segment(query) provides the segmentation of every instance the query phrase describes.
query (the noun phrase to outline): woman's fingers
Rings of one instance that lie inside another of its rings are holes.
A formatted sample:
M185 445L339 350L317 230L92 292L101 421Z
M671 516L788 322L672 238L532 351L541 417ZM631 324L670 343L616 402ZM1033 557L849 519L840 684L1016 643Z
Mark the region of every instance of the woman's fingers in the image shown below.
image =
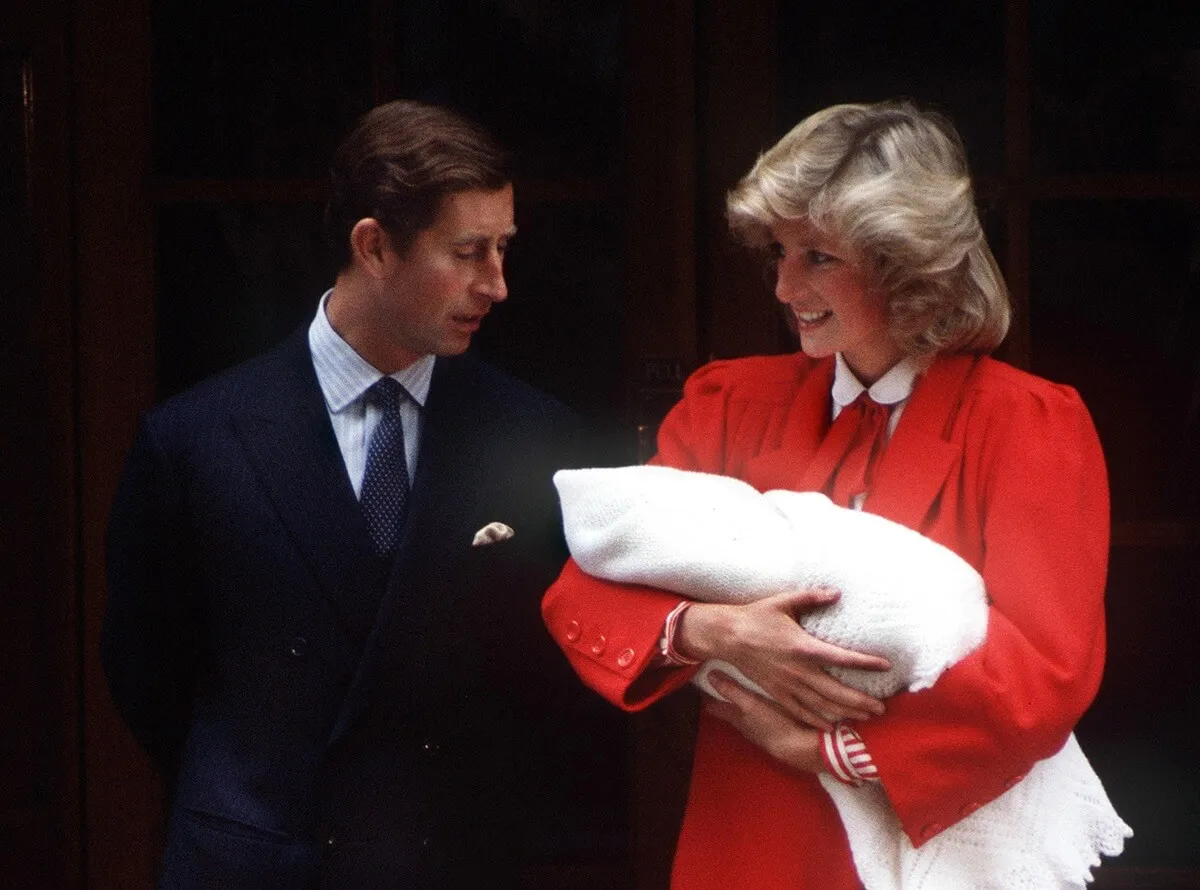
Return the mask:
M886 671L891 669L891 663L879 656L844 648L824 641L809 634L801 628L801 632L808 638L802 646L804 655L827 666L834 666L875 671Z
M709 680L713 687L725 700L712 699L705 702L706 709L745 733L747 724L756 719L759 724L769 719L769 713L774 708L770 701L743 687L727 675L714 670L709 676Z
M794 617L798 614L832 604L840 598L840 591L833 588L820 586L790 591L775 595L766 599L774 600Z
M774 703L744 688L724 674L714 671L708 676L713 686L727 701L709 699L704 706L712 715L729 723L747 739L773 757L798 769L814 772L821 770L823 765L819 748L819 736L809 726L796 723Z
M794 699L778 699L780 708L794 721L822 731L832 731L839 719L849 719L839 715L833 715L826 711L820 711L807 707Z
M883 713L883 703L831 677L825 669L832 666L877 670L889 669L886 659L832 645L813 637L797 621L796 615L838 599L836 591L819 589L791 592L740 606L695 604L685 611L676 630L676 649L699 660L720 658L733 664L771 695L790 719L828 730L839 719L866 720Z
M883 702L863 692L840 681L823 670L808 673L801 682L822 700L813 704L814 708L827 704L839 708L866 712L867 716L881 716L884 712Z
M779 609L792 618L799 630L797 648L802 654L827 666L835 666L880 671L890 670L891 665L887 660L878 656L847 649L821 640L807 633L799 623L800 616L807 612L832 604L840 598L840 591L824 587L816 587L783 593L760 601L767 609Z
M773 695L794 718L824 729L831 729L834 722L841 720L865 721L884 714L884 705L880 701L848 687L841 687L835 690L820 691L812 685L798 682ZM824 684L818 679L814 684L824 689Z

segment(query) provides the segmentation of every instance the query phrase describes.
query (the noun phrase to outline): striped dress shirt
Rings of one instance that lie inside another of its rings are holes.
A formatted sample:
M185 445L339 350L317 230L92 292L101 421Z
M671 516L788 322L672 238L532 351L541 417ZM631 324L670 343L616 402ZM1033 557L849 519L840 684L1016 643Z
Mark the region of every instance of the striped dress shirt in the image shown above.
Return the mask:
M356 497L360 497L370 439L382 414L376 406L366 404L364 394L383 374L363 358L334 330L327 317L326 307L332 288L322 296L315 316L309 328L309 345L318 381L322 391L337 441ZM410 480L414 478L418 460L423 408L428 396L435 356L422 356L408 367L389 375L404 387L410 398L401 405L401 421L404 433L405 455Z

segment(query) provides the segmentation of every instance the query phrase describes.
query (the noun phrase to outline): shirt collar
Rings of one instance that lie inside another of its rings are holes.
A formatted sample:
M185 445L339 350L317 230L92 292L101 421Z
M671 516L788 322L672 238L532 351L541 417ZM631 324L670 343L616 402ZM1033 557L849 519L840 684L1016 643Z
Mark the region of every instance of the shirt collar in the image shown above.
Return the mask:
M884 405L893 405L903 402L911 395L920 368L914 359L906 357L891 368L868 388L859 381L839 351L836 356L836 361L832 395L834 401L841 408L850 404L865 390L874 402Z
M318 381L330 411L336 413L343 411L361 397L366 390L384 375L357 353L332 327L326 313L326 305L333 288L322 294L316 314L309 328L309 344ZM389 375L403 385L411 398L423 408L429 392L435 356L427 354L405 368Z

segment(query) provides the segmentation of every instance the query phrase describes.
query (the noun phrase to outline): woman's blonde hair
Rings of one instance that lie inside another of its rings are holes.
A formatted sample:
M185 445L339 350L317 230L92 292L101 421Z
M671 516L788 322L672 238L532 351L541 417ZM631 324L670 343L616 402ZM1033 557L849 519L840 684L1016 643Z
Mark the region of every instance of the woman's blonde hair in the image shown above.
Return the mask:
M988 352L998 346L1007 332L1011 312L1007 287L982 233L962 143L951 122L935 113L920 110L907 101L839 105L822 110L805 119L763 155L727 197L727 214L732 231L751 246L766 246L772 226L778 220L805 218L855 251L878 286L888 295L889 324L893 339L906 354L927 362L937 353Z

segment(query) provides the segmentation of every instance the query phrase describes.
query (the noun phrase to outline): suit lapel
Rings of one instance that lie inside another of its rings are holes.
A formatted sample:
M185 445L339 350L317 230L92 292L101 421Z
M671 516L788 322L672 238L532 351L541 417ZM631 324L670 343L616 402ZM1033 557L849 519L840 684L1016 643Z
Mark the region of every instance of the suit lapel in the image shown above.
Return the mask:
M261 482L299 550L357 639L365 639L374 622L375 608L369 597L361 597L374 557L370 551L365 522L351 486L311 362L306 336L297 335L287 342L266 369L259 390L264 397L235 414L233 421Z
M498 407L489 401L475 397L472 359L437 359L424 414L418 462L394 566L357 671L330 737L331 744L341 738L369 703L377 677L375 667L387 650L402 651L427 630L439 599L450 592L421 583L412 570L419 564L453 566L469 545L466 512L477 497L488 462L480 452L489 439L484 428L492 422Z
M380 613L380 624L386 625L397 607L405 608L405 624L413 634L426 624L433 603L431 596L407 596L406 583L418 557L424 561L459 559L470 543L463 523L478 497L489 463L482 451L490 440L486 428L492 422L497 406L475 396L468 359L439 359L436 363L426 406L418 464L396 563Z
M864 509L919 531L923 526L953 466L961 460L962 447L949 441L951 425L960 403L965 381L978 360L975 356L959 355L937 359L924 375L919 378L879 466L873 487L864 505Z

